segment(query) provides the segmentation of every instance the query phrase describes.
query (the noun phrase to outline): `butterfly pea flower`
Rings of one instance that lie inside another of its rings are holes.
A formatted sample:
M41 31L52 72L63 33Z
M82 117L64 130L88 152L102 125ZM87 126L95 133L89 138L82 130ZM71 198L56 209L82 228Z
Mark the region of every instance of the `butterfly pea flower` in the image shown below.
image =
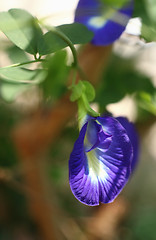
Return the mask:
M136 129L133 123L128 121L128 119L124 117L117 117L116 119L119 121L126 130L128 134L128 136L131 142L133 149L133 159L131 163L131 171L133 172L136 167L137 163L138 163L139 155L139 137L137 133Z
M133 126L126 118L116 119L110 116L100 117L95 117L87 116L87 117L80 131L79 136L74 145L69 161L69 180L71 189L75 197L84 204L91 206L99 205L99 203L110 203L117 197L127 182L129 178L137 157L137 144L135 148L135 137L137 135ZM130 132L131 130L131 136L129 136Z
M134 6L133 0L120 0L121 4L117 5L119 1L99 0L79 0L75 13L75 22L78 22L83 24L87 26L89 30L91 30L94 34L94 36L91 42L95 45L108 45L112 43L119 38L122 33L125 29L128 22L132 15ZM112 3L112 2L116 2L117 3Z

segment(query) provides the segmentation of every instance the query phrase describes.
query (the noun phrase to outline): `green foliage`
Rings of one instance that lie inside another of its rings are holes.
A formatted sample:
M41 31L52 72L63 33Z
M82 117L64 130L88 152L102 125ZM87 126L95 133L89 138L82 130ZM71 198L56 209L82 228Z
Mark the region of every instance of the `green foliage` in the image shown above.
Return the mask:
M85 86L85 94L89 102L93 101L95 97L95 91L93 86L87 81L83 81L83 85Z
M45 29L50 30L43 35L42 30L36 18L26 11L21 9L11 9L7 12L0 12L0 31L2 31L14 45L6 50L10 59L15 65L0 69L0 80L1 78L0 93L2 98L7 101L11 101L15 99L18 94L28 89L34 84L39 84L43 91L45 99L51 98L56 99L65 91L66 87L65 83L69 72L69 67L66 66L67 58L65 52L59 52L42 60L46 62L35 70L20 67L20 66L34 62L41 62L40 58L44 55L48 55L66 47L70 45L73 55L75 63L77 58L74 54L74 48L73 44L83 44L88 42L93 38L93 33L87 29L84 25L77 23L62 25L55 28L53 27L41 26ZM34 55L35 59L34 61L30 60L26 52Z
M19 83L23 82L25 83L29 83L29 80L35 80L35 78L38 78L39 74L43 73L43 70L39 69L33 70L27 69L25 68L15 67L13 68L0 68L0 77L4 79L2 80L6 80L10 82L14 82Z
M137 99L138 105L142 108L148 112L149 112L156 116L156 90L155 93L152 95L146 92L140 92L142 93L138 94Z
M15 100L18 95L27 90L31 88L31 86L38 83L43 79L45 75L45 71L40 69L32 70L24 68L16 67L12 68L0 68L0 76L1 80L0 87L0 94L1 98L8 102Z
M130 60L122 59L116 56L113 56L111 60L107 69L103 77L103 79L97 91L97 96L96 100L100 103L101 108L105 108L106 105L110 103L114 103L120 101L126 94L135 95L139 94L143 92L144 92L151 96L156 92L155 88L152 83L149 77L146 76L137 71L136 72L134 59Z
M140 17L142 22L141 34L142 38L143 38L148 42L155 41L156 39L156 17L155 13L156 9L156 1L154 0L135 0L134 12L133 16L136 17Z
M59 26L55 28L52 28L51 31L49 31L42 36L44 37L39 39L38 47L38 51L40 55L44 55L48 54L53 53L68 46L68 43L62 38L60 36L57 31L58 31L62 32L65 36L69 38L70 41L74 44L83 44L88 42L92 39L93 35L93 33L87 29L84 25L78 23L74 23L72 24L68 24Z
M25 10L19 9L11 9L7 12L0 12L0 29L9 39L14 45L10 48L7 51L11 61L18 64L17 65L0 69L0 79L1 77L0 91L1 97L7 101L13 101L17 95L30 88L35 84L39 84L40 87L46 100L55 100L61 96L67 89L66 85L67 77L69 73L70 67L67 66L67 57L65 51L59 51L68 46L71 48L74 58L76 58L73 52L74 47L73 44L84 44L90 41L94 34L83 25L78 23L67 24L55 27L43 25L41 21L40 26L38 20ZM136 71L134 66L135 62L133 61L128 61L115 57L111 62L103 78L103 81L98 90L96 101L98 101L101 107L105 108L107 104L116 102L122 99L127 94L136 95L139 105L144 105L146 109L150 109L150 112L155 113L155 89L152 83L148 77ZM155 22L156 24L155 12L156 4L153 0L149 2L148 0L136 0L134 15L141 17L143 23L142 32L143 37L148 41L154 40L156 35ZM81 81L76 85L72 85L71 101L79 101L79 105L83 109L82 113L87 112L93 115L98 115L90 107L89 102L93 101L95 97L95 93L94 89L90 83L86 81ZM118 0L114 1L110 0L102 0L104 3L118 7L126 3L126 0ZM37 65L36 69L24 68L21 66L33 62L41 62L43 64ZM36 59L33 61L30 59L26 52L33 54ZM43 29L47 31L44 35L43 33ZM47 55L44 59L42 55Z
M6 54L7 52L8 56L12 63L20 63L30 61L30 59L28 55L28 54L16 46L14 45L6 49Z
M17 159L15 151L12 140L11 131L12 128L18 119L19 117L19 115L17 111L8 105L4 104L5 103L0 102L0 167L10 167L16 164L17 163Z
M47 74L44 79L40 84L40 88L42 89L44 97L47 100L55 100L61 96L65 91L66 89L66 85L67 77L69 72L69 68L66 64L67 59L67 55L66 51L58 51L58 52L51 56L46 59L48 60L44 63L43 64L44 69L46 69Z
M70 88L72 92L70 98L71 101L78 101L78 113L79 121L81 121L86 115L87 114L94 116L99 116L99 113L96 112L91 108L89 103L94 100L95 96L95 92L94 88L89 82L85 81L79 81L78 84L75 85L75 84L70 87Z
M89 102L93 101L95 97L95 91L93 86L87 81L79 81L78 83L70 88L72 91L72 93L70 99L71 101L75 101L81 98L81 97L84 93L88 101Z
M93 32L92 32L89 30L88 29L85 25L78 23L73 23L71 24L66 24L59 26L58 25L58 30L59 30L65 34L71 41L74 44L83 44L87 43L91 41L93 37Z
M31 54L36 55L37 51L37 44L38 40L42 35L42 31L38 24L36 20L31 14L24 10L20 9L11 9L7 12L0 12L0 30L17 46L23 50Z
M85 87L82 81L79 81L77 84L71 87L72 92L70 98L71 101L73 102L79 99L82 95L83 91L85 91Z
M29 89L30 89L30 85L26 84L14 84L3 82L5 83L1 83L0 90L0 94L1 98L8 102L11 102L15 100L18 95Z
M126 5L127 0L101 0L102 3L107 4L110 6L115 7L120 7L124 5L125 3Z

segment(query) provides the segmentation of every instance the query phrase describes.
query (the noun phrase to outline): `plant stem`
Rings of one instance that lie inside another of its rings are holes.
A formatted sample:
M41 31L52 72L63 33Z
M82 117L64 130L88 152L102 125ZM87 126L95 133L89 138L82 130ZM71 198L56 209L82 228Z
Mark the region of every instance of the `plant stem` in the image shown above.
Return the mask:
M18 67L29 64L34 63L46 61L43 59L35 59L35 60L23 62L21 63L17 63L4 67L0 68L1 69L7 68Z
M48 31L52 31L53 32L60 37L63 41L67 43L67 44L70 48L73 56L73 67L78 68L78 66L77 53L75 48L73 44L69 38L62 32L57 28L57 29L54 27L49 26L45 25L44 26Z

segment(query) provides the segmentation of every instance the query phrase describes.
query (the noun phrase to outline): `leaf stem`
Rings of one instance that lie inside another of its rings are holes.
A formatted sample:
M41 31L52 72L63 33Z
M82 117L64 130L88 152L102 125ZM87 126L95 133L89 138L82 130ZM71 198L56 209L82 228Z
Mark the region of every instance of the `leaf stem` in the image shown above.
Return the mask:
M73 67L78 68L78 65L77 52L71 40L62 32L57 28L45 25L44 26L48 31L52 31L53 32L60 37L63 41L67 43L67 44L70 48L73 56Z
M34 63L46 61L43 59L35 59L35 60L23 62L21 63L17 63L4 67L0 68L1 69L10 68L14 67L18 67L29 64Z

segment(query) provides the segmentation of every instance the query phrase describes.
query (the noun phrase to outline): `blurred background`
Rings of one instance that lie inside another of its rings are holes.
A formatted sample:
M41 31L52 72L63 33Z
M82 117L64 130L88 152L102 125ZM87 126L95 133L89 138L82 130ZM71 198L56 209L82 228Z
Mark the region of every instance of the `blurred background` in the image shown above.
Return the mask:
M48 135L48 141L42 147L42 139L37 140L44 132L44 123L50 126L51 121L57 122L61 114L53 103L44 106L42 102L42 95L39 90L33 89L19 94L13 102L4 100L1 95L0 104L0 240L51 240L55 239L78 240L152 240L156 240L156 187L156 112L154 106L148 100L149 94L144 94L136 98L134 88L143 89L150 87L145 79L149 79L156 87L156 72L155 68L156 54L156 42L147 43L139 37L141 21L137 18L130 21L126 31L111 49L105 48L110 53L105 56L106 65L97 92L97 101L102 110L102 102L108 103L107 108L114 116L127 116L131 121L135 122L140 141L140 152L138 164L130 180L122 192L113 203L96 207L88 207L78 202L71 193L68 180L68 160L78 133L75 111L73 105L65 105L70 113L71 117L64 120L60 124L61 128L57 130L53 136ZM74 10L78 1L74 0L43 0L21 0L0 0L0 11L6 11L11 8L23 8L38 18L45 18L48 24L55 25L73 22ZM11 44L0 31L0 67L10 64L10 59L17 56L17 52L10 52ZM129 81L129 87L125 88L123 78ZM111 88L107 84L108 79L112 81ZM143 105L140 100L142 96L145 100ZM55 104L60 101L56 99ZM104 97L103 90L106 93ZM135 64L135 72L133 67Z

